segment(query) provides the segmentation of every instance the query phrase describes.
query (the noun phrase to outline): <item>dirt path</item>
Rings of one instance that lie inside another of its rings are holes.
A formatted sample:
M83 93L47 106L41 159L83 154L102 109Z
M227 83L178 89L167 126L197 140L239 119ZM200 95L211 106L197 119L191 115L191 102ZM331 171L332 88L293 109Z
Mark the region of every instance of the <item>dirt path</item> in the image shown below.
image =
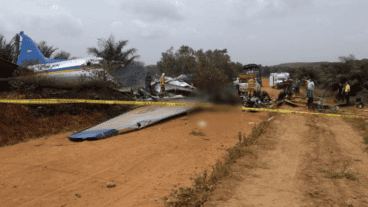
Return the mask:
M222 201L210 202L206 206L236 207L278 206L282 207L293 206L347 206L351 207L368 206L368 155L364 150L361 135L354 130L349 124L343 122L341 118L330 117L287 114L281 114L271 122L266 134L262 135L259 139L259 145L250 147L255 156L246 157L235 165L234 170L238 176L238 181L233 179L222 183L222 189L226 184L237 182L237 186L231 192L228 200ZM325 169L340 172L344 169L344 163L348 163L349 172L359 172L358 180L354 181L347 176L340 178L327 178L327 173L320 171ZM219 190L213 197L219 197ZM284 107L288 109L292 107Z

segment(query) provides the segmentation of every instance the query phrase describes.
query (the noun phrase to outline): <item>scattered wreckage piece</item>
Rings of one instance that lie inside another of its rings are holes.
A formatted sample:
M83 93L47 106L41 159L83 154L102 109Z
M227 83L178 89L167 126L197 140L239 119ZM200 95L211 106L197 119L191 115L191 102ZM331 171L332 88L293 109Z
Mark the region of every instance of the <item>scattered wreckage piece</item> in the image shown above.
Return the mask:
M324 104L324 100L322 98L318 97L317 96L316 100L312 100L310 104L308 106L308 103L306 104L310 109L319 111L320 112L335 112L340 108L337 106L329 106ZM273 104L270 108L278 107L282 105L282 104L286 104L293 107L297 107L297 105L291 100L293 100L290 94L288 94L283 91L279 94L279 95L278 99L274 100L274 106Z
M185 100L180 101L188 104L185 106L177 106L173 107L165 106L158 106L154 105L143 107L138 108L128 112L109 120L99 124L91 128L80 131L68 136L69 140L75 140L96 139L105 138L117 135L126 132L140 129L169 118L189 112L195 108L195 103L191 103Z
M250 97L246 92L246 95L240 96L240 97L242 100L242 105L246 107L259 108L263 108L268 106L271 102L271 100L267 92L265 91L261 91L258 93L256 92L253 97Z
M194 92L196 91L196 87L192 86L183 80L189 80L189 78L185 75L181 75L176 78L173 78L165 76L165 91L163 99L159 97L161 90L160 84L159 80L154 80L156 81L151 82L151 86L152 90L151 92L148 91L142 87L138 89L138 92L133 94L136 96L137 100L150 101L166 100L171 99L183 98L188 96Z

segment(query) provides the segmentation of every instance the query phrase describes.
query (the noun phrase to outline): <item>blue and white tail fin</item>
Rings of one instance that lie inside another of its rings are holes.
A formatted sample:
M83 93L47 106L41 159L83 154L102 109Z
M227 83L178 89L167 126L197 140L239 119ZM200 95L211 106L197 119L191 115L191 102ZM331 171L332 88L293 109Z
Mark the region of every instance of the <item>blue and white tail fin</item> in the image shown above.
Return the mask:
M22 39L20 47L20 53L18 57L18 61L17 64L20 65L29 65L40 64L53 63L57 62L66 61L67 60L59 59L49 59L45 58L35 42L29 37L22 32L19 34Z

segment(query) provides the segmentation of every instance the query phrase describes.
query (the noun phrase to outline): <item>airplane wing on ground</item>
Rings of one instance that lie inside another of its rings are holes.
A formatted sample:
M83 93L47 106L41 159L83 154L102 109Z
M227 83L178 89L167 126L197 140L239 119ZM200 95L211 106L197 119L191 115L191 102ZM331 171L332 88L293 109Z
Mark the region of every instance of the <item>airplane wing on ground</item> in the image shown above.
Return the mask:
M75 140L96 139L104 138L118 135L118 134L134 130L138 130L166 119L182 114L189 112L195 108L196 101L191 101L187 99L183 99L181 100L177 100L177 102L182 103L186 103L188 106L150 106L140 107L109 120L99 124L91 128L77 132L67 137L71 140Z

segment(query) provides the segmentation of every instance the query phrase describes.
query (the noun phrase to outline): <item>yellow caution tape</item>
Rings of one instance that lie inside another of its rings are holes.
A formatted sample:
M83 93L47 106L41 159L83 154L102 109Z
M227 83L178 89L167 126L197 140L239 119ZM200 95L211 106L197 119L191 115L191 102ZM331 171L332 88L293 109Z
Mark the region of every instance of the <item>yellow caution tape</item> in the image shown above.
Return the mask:
M114 101L98 100L76 99L0 99L0 103L24 104L52 104L75 103L80 103L103 104L107 104L140 105L154 105L175 106L188 106L188 104L184 103L157 102L132 101ZM276 112L280 113L295 114L305 114L324 115L334 117L343 117L364 118L368 118L368 117L351 115L329 114L319 113L305 112L301 112L286 110L274 109L256 108L242 107L242 110L263 111ZM196 106L210 107L213 105L209 103L200 103Z
M116 101L96 100L75 99L2 99L1 98L0 103L4 103L23 104L52 104L73 103L83 103L104 104L114 104L135 105L157 105L176 106L187 106L187 104L183 103L178 103L158 102L153 102L133 101Z
M344 117L361 118L368 118L368 117L361 116L349 115L331 114L318 113L306 112L300 112L287 110L273 109L255 108L242 107L242 110L262 111L276 112L280 113L297 114L305 114L320 115L324 115L334 117Z

